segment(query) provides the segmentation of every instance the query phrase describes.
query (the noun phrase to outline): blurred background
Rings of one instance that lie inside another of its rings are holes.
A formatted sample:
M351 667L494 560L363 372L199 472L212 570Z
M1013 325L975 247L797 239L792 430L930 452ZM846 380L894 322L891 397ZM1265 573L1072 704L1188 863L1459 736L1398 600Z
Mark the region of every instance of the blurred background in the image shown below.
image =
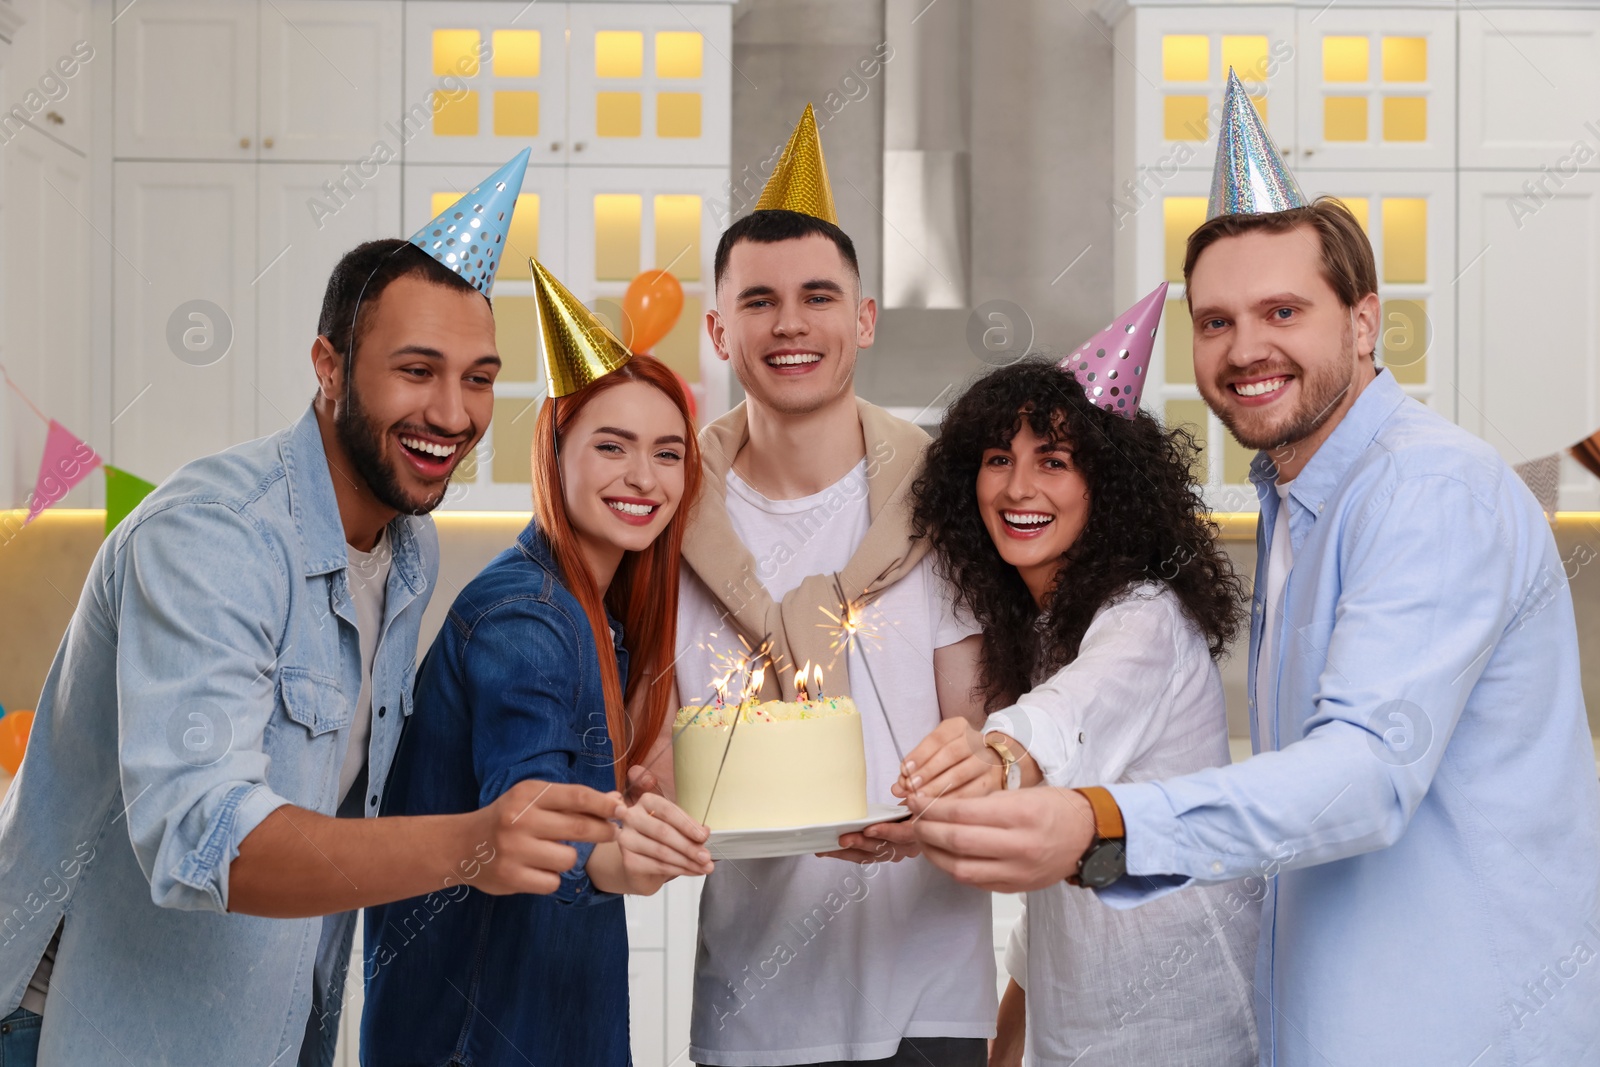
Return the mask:
M882 307L877 344L859 360L859 393L931 428L966 380L1029 351L1066 352L1165 279L1173 284L1144 404L1170 424L1188 424L1204 446L1200 476L1238 566L1252 571L1255 498L1243 475L1250 459L1205 410L1194 385L1181 280L1183 240L1203 218L1225 75L1236 68L1306 194L1340 196L1364 222L1378 258L1383 314L1380 360L1412 396L1494 444L1541 498L1559 541L1586 654L1600 644L1600 481L1568 451L1600 426L1600 2L1140 2L1136 0L794 0L528 3L523 0L0 0L0 366L0 705L31 709L107 524L184 462L291 424L314 389L309 356L326 275L343 252L365 239L407 235L525 146L534 150L493 298L503 358L493 423L438 514L444 559L423 645L456 592L527 520L532 419L541 395L526 256L533 255L621 331L629 288L643 272L668 270L684 291L683 311L649 345L690 383L703 421L728 410L740 393L703 332L718 233L752 206L805 104L814 104L841 223L858 245L865 289ZM631 908L635 1058L641 1065L684 1062L698 886L686 880ZM1247 753L1242 654L1226 664L1232 730ZM46 457L77 456L75 479L40 479ZM1600 681L1589 655L1585 675L1594 725ZM1002 900L995 923L1001 945L1012 911Z

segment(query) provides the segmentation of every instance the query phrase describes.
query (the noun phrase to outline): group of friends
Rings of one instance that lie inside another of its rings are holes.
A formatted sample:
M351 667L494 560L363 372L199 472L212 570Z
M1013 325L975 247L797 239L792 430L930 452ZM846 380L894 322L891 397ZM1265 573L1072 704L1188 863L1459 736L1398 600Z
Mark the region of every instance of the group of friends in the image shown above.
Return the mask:
M688 1061L711 1065L1217 1064L1600 1064L1600 802L1570 596L1547 516L1493 449L1408 397L1376 360L1381 313L1371 245L1343 204L1301 195L1236 81L1230 82L1209 219L1190 236L1183 271L1198 392L1254 460L1260 506L1253 585L1234 572L1196 483L1196 442L1140 408L1155 318L1132 313L1065 359L1031 358L981 374L946 410L936 438L856 396L852 374L877 325L851 240L838 226L809 108L756 209L721 235L706 328L745 392L735 410L698 431L683 383L657 359L630 352L536 262L541 345L551 389L532 432L532 521L454 600L420 667L415 657L440 558L430 511L490 422L499 357L489 295L525 153L409 240L374 240L347 253L330 276L312 351L316 396L292 428L186 465L150 495L101 547L39 700L28 754L0 810L0 1064L331 1064L341 1008L362 983L361 1062L371 1065L629 1064L628 937L622 897L703 875ZM908 805L911 816L847 834L826 855L718 861L706 827L673 802L672 717L754 648L778 663L760 696L793 699L793 664L828 661L828 692L851 694L863 719L870 801ZM1252 757L1231 765L1219 661L1247 627ZM1027 893L997 996L992 891ZM829 642L841 610L877 640ZM356 921L364 921L362 973L347 975Z

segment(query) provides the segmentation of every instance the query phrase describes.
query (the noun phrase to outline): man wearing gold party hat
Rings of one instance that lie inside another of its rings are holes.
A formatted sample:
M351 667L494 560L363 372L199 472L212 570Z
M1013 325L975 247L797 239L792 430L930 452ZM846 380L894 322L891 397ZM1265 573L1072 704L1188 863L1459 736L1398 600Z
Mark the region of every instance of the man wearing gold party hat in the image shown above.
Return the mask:
M498 358L488 296L527 156L523 153L411 239L369 242L347 253L332 272L311 354L318 390L303 418L284 431L187 464L145 499L102 546L40 698L29 751L0 811L1 1008L9 1066L31 1063L331 1064L357 908L428 892L433 911L454 878L494 893L552 892L575 852L561 840L608 841L616 800L597 790L529 783L480 811L434 820L374 819L411 700L417 636L438 568L437 536L427 515L488 422ZM502 859L483 866L482 847Z
M896 804L889 789L907 747L952 714L981 718L971 699L977 640L972 627L954 617L948 592L910 532L907 500L928 436L854 394L856 355L874 341L876 303L862 293L854 245L839 226L812 109L808 106L755 210L724 232L715 255L716 307L706 321L719 357L730 362L747 399L702 433L706 486L687 536L678 622L678 690L688 702L710 693L713 654L734 656L767 642L782 669L767 672L768 695L792 699L795 667L822 665L828 693L851 694L863 717L869 803ZM983 1064L996 1008L989 896L956 884L920 858L904 858L910 831L895 823L845 837L838 856L866 867L811 856L741 861L708 877L702 901L690 1053L696 1063L781 1065L863 1060L892 1063ZM883 638L846 648L837 619L852 610Z
M1250 473L1261 500L1249 665L1253 759L1159 782L937 802L920 798L918 835L936 861L993 890L1022 891L1072 877L1114 907L1131 907L1188 884L1242 879L1264 892L1256 985L1262 1064L1360 1063L1595 1064L1600 1040L1600 795L1585 714L1571 598L1552 534L1539 505L1495 450L1410 398L1375 361L1381 318L1372 248L1350 211L1331 198L1305 202L1236 78L1230 75L1208 220L1190 236L1184 272L1193 320L1196 385L1240 443L1260 450Z

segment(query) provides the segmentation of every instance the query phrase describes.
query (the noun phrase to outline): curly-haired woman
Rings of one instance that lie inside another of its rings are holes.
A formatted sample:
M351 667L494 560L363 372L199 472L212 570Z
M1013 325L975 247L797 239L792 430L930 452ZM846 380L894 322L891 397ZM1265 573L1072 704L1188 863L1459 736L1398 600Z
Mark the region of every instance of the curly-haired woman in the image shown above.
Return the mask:
M1218 543L1191 473L1197 449L1187 431L1166 429L1142 410L1130 417L1097 407L1070 374L1032 358L984 375L949 409L915 490L915 528L930 539L939 565L984 633L981 682L990 717L983 731L950 719L908 755L898 794L978 795L1002 788L1061 787L1162 778L1229 762L1224 696L1216 661L1241 623L1242 587ZM1086 888L1060 883L1031 892L1007 957L1013 978L1002 1004L992 1063L1019 1063L1025 1018L1031 1064L1071 1064L1087 1052L1096 1064L1246 1065L1257 1062L1250 986L1262 886L1245 883L1182 889L1131 911L1107 908ZM1001 761L995 741L1017 761Z

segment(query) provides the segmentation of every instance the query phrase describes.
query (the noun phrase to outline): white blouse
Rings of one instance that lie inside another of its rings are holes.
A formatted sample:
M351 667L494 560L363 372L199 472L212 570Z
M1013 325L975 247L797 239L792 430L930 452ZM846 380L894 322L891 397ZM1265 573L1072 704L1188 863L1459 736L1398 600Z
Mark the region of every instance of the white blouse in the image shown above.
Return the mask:
M1191 886L1127 911L1103 906L1091 890L1062 883L1029 893L1006 954L1007 969L1026 993L1027 1062L1036 1067L1186 1065L1193 1067L1246 1067L1257 1062L1252 979L1264 885L1250 878L1233 884ZM1161 779L1229 763L1225 702L1220 676L1202 636L1167 586L1150 582L1094 615L1075 660L1035 686L1012 706L990 715L985 731L999 730L1017 739L1038 762L1049 786L1070 787Z

